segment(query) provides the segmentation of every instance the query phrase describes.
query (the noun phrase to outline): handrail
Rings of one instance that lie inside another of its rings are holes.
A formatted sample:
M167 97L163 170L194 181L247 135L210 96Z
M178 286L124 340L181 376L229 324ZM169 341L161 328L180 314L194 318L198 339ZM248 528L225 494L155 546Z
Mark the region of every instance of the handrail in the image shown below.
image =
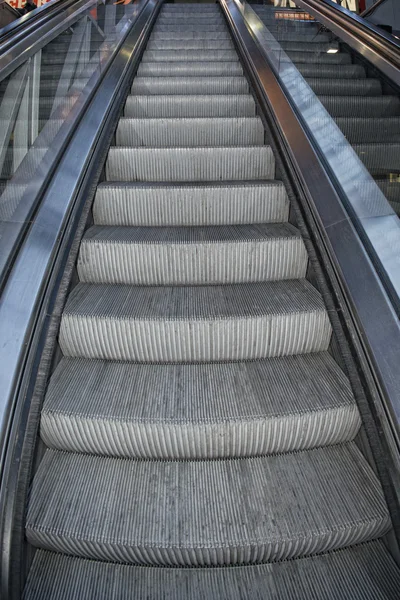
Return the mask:
M296 4L303 8L355 50L360 53L392 80L395 84L400 86L400 42L395 38L377 26L367 21L354 13L330 0L296 0Z
M24 35L34 27L38 26L48 19L54 16L55 12L63 8L67 4L71 2L71 0L50 0L50 1L30 12L25 15L21 16L14 21L0 29L0 46L6 42L16 39L16 35Z
M376 8L385 3L388 0L377 0L373 5L367 8L361 13L360 12L360 17L365 19L366 18L374 12Z
M3 551L0 567L1 597L8 598L18 597L11 579L24 570L12 554L14 529L13 516L20 500L17 492L21 477L30 477L22 465L26 449L21 441L27 435L29 445L36 443L25 433L32 399L32 390L38 374L38 358L46 338L54 299L57 295L67 255L75 236L77 224L93 183L92 178L98 167L101 155L104 151L102 140L109 137L113 131L124 100L124 84L133 74L151 28L163 0L144 0L139 3L135 21L130 23L113 54L111 62L103 72L102 79L86 98L85 109L79 119L54 175L44 194L34 220L24 240L5 286L0 303L0 362L2 366L0 373L0 448L2 461L0 465L0 541Z

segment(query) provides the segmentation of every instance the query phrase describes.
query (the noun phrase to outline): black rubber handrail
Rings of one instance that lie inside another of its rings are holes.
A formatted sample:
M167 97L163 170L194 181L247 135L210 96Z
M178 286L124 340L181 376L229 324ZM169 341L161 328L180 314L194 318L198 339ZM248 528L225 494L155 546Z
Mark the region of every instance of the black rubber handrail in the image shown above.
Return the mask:
M365 9L360 15L361 18L365 18L371 15L376 9L377 8L386 2L388 1L386 0L377 0L377 2L375 2L375 4Z

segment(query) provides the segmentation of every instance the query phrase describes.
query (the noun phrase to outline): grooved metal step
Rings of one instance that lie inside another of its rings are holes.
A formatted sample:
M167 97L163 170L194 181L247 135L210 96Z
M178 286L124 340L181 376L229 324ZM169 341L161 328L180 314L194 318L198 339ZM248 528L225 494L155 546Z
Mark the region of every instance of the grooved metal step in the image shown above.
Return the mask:
M360 116L377 118L381 117L400 116L400 99L396 96L362 97L319 96L319 99L332 117L358 117Z
M192 96L201 95L224 95L245 94L249 94L249 86L246 78L241 76L227 77L214 77L145 77L139 76L134 79L131 89L132 95L191 95L190 104L196 103L196 99ZM214 98L208 98L208 102L214 101ZM161 114L158 116L165 116Z
M247 182L220 184L215 183L200 185L147 185L120 183L102 183L97 188L93 211L94 222L99 225L178 226L224 225L250 223L284 222L288 220L289 204L287 194L282 182L272 181L268 182Z
M350 64L352 65L319 65L303 63L296 63L296 67L301 74L306 78L319 78L322 82L325 79L346 79L357 80L366 78L366 73L365 68L360 65Z
M378 176L381 174L400 174L400 143L385 143L371 143L357 144L353 145L354 149L367 168L373 175Z
M150 41L157 40L185 40L202 39L209 40L213 39L222 40L231 40L231 37L226 27L222 31L205 30L201 31L187 30L186 28L176 31L160 31L153 29L150 39Z
M70 294L62 317L59 340L64 356L147 362L198 362L248 360L301 353L325 351L330 343L331 327L321 296L306 280L293 280L222 286L168 287L140 287L105 284L78 284Z
M369 96L369 97L382 95L382 86L380 80L370 78L358 79L331 79L307 78L307 81L310 86L317 95L346 96Z
M219 94L213 95L184 95L180 94L172 95L144 95L128 96L124 113L125 117L148 118L190 118L223 117L250 117L256 115L256 106L253 97L246 93L238 94L236 95ZM198 86L199 92L205 90L200 81ZM143 93L150 83L143 85ZM163 86L168 89L168 80ZM185 90L190 91L189 85ZM147 90L146 94L152 93Z
M238 62L238 56L235 50L213 50L211 54L209 50L201 50L198 49L194 50L146 50L143 54L142 63L162 61L163 62L171 62L175 61L182 62L184 61L189 62L193 61L198 62L203 61L208 63L211 61L219 61Z
M235 77L243 76L243 70L239 62L230 62L226 61L214 62L208 62L204 61L196 62L165 62L162 61L158 62L142 62L138 70L138 75L142 77L200 77L213 77L217 76L228 77L226 76Z
M259 146L229 147L179 148L134 148L114 147L110 148L106 165L106 179L110 181L138 181L181 182L268 179L273 179L275 174L275 159L270 146Z
M289 224L254 225L184 228L158 228L95 226L90 228L82 239L77 267L80 281L90 283L118 283L138 285L193 285L238 283L303 278L306 274L308 259L303 241L298 231Z
M323 552L370 540L385 534L390 529L390 520L381 488L373 472L354 443L300 452L248 459L212 461L137 461L67 453L50 450L46 451L33 483L27 517L26 535L29 542L49 550L77 554L83 557L136 564L178 566L235 565L276 561ZM94 489L98 498L93 502Z
M279 41L296 42L304 43L325 42L330 42L330 34L326 33L318 33L314 30L306 31L297 30L287 31L281 29L276 29L273 32L274 37ZM267 28L272 32L272 27Z
M282 48L287 52L298 51L308 53L326 53L330 50L335 49L339 50L339 46L337 42L319 41L318 36L315 41L310 42L309 40L304 41L290 40L291 41L285 40L280 41Z
M206 22L205 23L199 22L184 24L170 23L172 24L166 23L156 24L153 30L154 33L167 32L175 33L178 32L178 33L184 28L185 32L205 33L214 32L227 32L227 25L223 22L219 22L215 23L211 21L210 23Z
M334 54L322 53L319 54L310 52L292 51L286 51L291 60L295 63L299 62L302 63L307 62L310 64L319 64L342 65L346 65L351 64L352 60L350 54L344 53L338 53Z
M42 410L41 436L48 447L75 452L147 459L208 459L267 455L351 441L360 429L360 416L348 382L328 352L259 361L196 365L146 365L77 359L63 359L52 376Z
M197 49L204 50L230 50L234 49L234 45L232 41L228 39L199 39L185 40L179 39L175 40L161 39L159 40L151 38L147 45L147 50L193 50Z
M121 118L118 125L116 135L116 145L121 146L138 146L163 148L170 147L248 146L264 145L264 127L259 117L242 117L240 118L229 118L219 119L215 118L201 119L143 119Z
M278 563L239 567L231 569L202 569L141 567L81 559L40 550L35 553L25 592L24 600L41 600L53 598L59 600L95 600L90 590L95 590L96 600L110 600L106 589L113 589L114 600L128 597L135 589L135 599L164 600L168 598L179 600L243 600L243 590L248 598L272 599L267 590L272 590L277 599L275 590L284 590L288 599L305 600L344 600L348 598L355 600L398 600L398 591L400 587L400 577L398 568L383 542L377 541L351 548L313 557Z
M336 123L343 132L350 143L356 144L372 142L383 142L392 143L390 142L400 143L400 117L388 117L374 118L354 117L348 118L342 117L336 119Z

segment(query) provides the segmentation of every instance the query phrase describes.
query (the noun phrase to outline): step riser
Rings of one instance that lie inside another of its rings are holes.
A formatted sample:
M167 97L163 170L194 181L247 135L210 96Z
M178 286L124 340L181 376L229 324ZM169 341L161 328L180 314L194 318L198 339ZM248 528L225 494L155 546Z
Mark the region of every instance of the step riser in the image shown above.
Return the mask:
M192 62L190 61L197 62L203 61L207 63L214 61L238 62L238 56L236 52L231 50L212 50L214 51L206 50L186 50L184 53L178 50L174 51L167 51L163 50L159 51L153 50L146 50L143 55L142 64L150 62Z
M345 80L330 80L306 79L315 94L320 95L343 96L368 96L370 97L382 95L382 89L380 81L371 79L363 79L359 81Z
M250 119L222 121L212 119L199 121L193 120L169 120L157 119L153 120L121 119L118 125L116 137L116 144L122 146L167 148L172 147L238 146L249 146L264 145L264 129L260 119Z
M302 63L316 64L325 65L347 65L351 64L351 59L350 55L344 53L332 54L314 54L309 52L289 51L287 53L292 62L296 64L297 62Z
M223 423L208 425L186 425L171 424L167 425L113 422L99 419L92 421L82 418L66 417L61 419L54 415L46 414L41 418L41 437L48 447L71 452L76 452L141 459L155 459L188 460L259 456L342 443L353 439L359 430L360 420L358 410L355 406L339 411L334 415L322 412L315 415L303 415L295 421L290 417L278 419L240 423ZM297 434L293 436L294 424Z
M291 239L277 239L265 242L186 244L115 244L109 244L98 242L82 242L78 264L78 272L80 281L90 283L105 283L141 285L188 285L225 284L301 278L305 277L307 266L307 254L301 237Z
M98 186L93 210L94 222L99 225L146 226L190 226L256 223L273 223L286 222L288 218L289 201L283 185L273 184L262 187L250 186L243 187L235 186L231 188L201 187L185 188L181 187L157 188L137 186L136 188L103 186Z
M325 311L311 313L276 315L272 315L256 318L242 318L221 320L147 321L100 318L87 318L77 315L63 315L61 324L59 341L62 352L65 356L112 360L124 360L151 363L210 362L236 360L249 360L302 353L326 351L329 345L331 333L330 323Z
M352 119L340 118L336 120L339 127L343 132L350 143L356 144L376 142L396 143L400 143L400 119L387 118L377 119Z
M234 77L243 76L243 70L241 66L238 62L222 62L218 63L198 62L193 62L190 64L177 62L177 63L162 62L158 63L142 63L138 70L138 76L143 77L218 77L216 76L225 77L229 76Z
M196 24L156 24L153 30L153 33L156 34L163 32L179 33L184 28L186 32L204 33L206 34L210 32L227 32L227 27L225 23L216 24L212 23L198 23Z
M227 40L232 41L231 37L228 31L181 31L157 31L153 30L152 34L148 41L171 40Z
M366 167L372 174L377 175L381 174L400 173L400 144L392 145L378 144L380 145L368 144L360 144L353 147Z
M106 176L108 181L152 181L167 182L240 180L273 179L275 172L275 159L271 149L267 147L255 148L204 148L187 150L183 149L139 149L111 148L108 157L106 168Z
M358 65L311 65L303 63L297 63L296 67L305 78L318 78L321 80L328 79L348 79L352 80L357 79L366 79L366 73L364 68Z
M397 97L384 96L377 98L332 97L324 96L320 96L319 99L332 117L357 117L361 116L374 118L396 116L400 116L400 103Z
M156 95L161 96L165 94L170 96L177 95L204 95L209 96L214 95L249 94L249 86L247 80L243 77L236 77L198 77L194 78L150 77L138 77L134 80L131 90L132 95ZM208 97L207 103L210 104L217 99ZM166 116L161 111L159 117ZM194 98L191 102L195 102Z
M231 117L251 117L256 115L256 107L252 96L245 94L234 96L229 96L221 94L213 96L208 95L202 96L165 95L151 96L152 95L132 96L128 97L125 109L125 117L148 118L197 118L220 117L224 118ZM204 94L204 86L202 91Z
M194 39L192 40L151 40L147 45L147 50L162 50L166 51L171 50L180 50L184 51L191 50L233 50L234 46L232 42L228 40L198 40Z

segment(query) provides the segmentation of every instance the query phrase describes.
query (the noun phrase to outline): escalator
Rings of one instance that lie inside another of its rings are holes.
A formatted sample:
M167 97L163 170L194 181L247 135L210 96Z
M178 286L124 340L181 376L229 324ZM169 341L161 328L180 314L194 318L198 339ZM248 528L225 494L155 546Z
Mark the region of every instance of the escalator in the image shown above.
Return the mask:
M48 386L41 413L39 463L31 487L24 534L34 550L23 598L27 600L206 598L368 599L396 600L400 587L400 571L388 548L395 544L390 515L369 449L352 387L343 369L348 357L338 356L335 327L315 281L306 243L296 223L281 164L271 144L271 133L261 115L223 15L218 4L164 4L154 26L117 127L79 251L76 277L63 311L58 339L61 352ZM348 74L343 79L352 84L356 67L345 61L328 64ZM303 67L319 87L320 64ZM377 84L361 77L360 89Z
M362 58L354 53L328 30L313 20L290 19L290 13L279 14L272 6L253 5L252 7L288 55L339 127L379 186L397 214L400 214L400 104L399 91L387 81Z

